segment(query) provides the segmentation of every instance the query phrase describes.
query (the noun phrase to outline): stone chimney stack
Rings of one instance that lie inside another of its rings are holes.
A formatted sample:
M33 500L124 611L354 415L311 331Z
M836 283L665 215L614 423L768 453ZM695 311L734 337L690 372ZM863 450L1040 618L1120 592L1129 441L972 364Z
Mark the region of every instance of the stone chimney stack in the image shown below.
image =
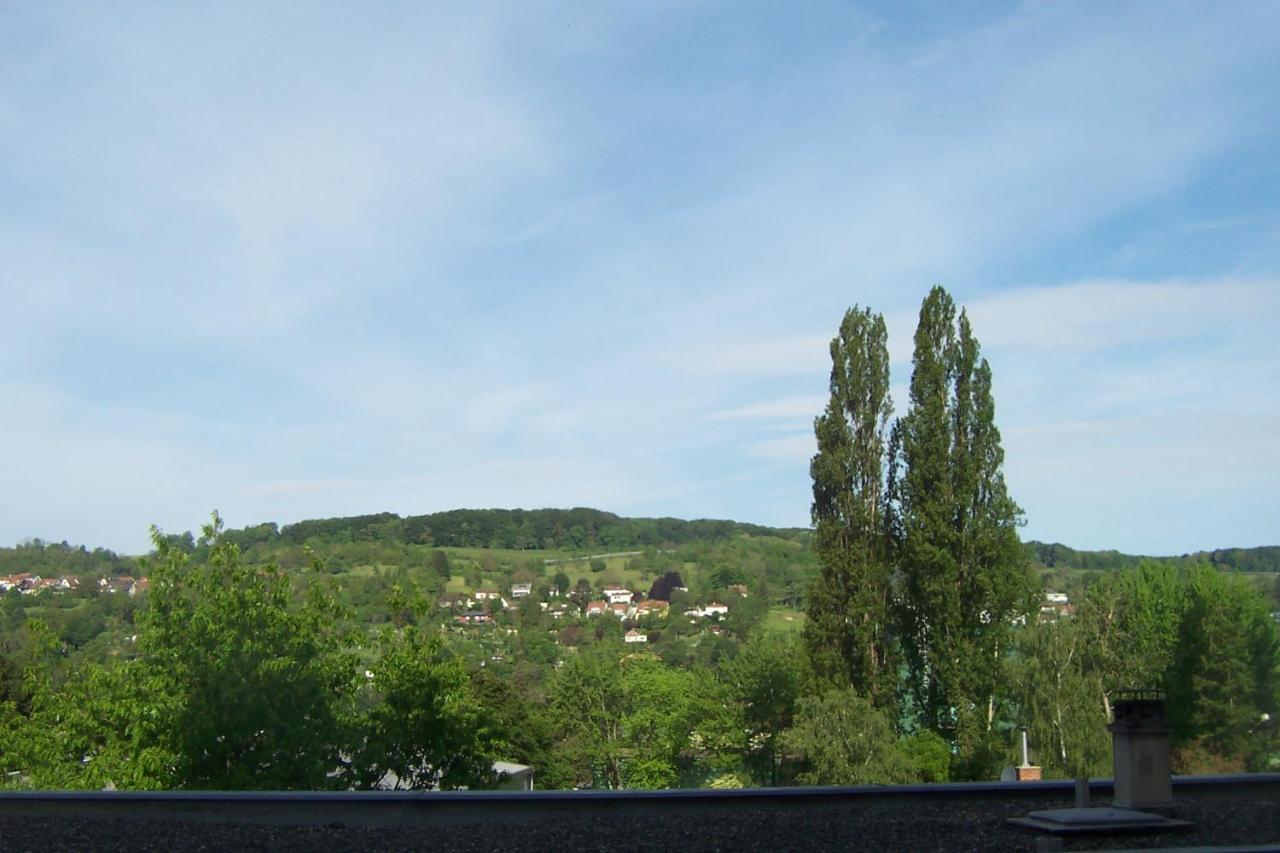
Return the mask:
M1114 807L1135 810L1170 810L1173 806L1168 727L1165 715L1164 694L1157 690L1129 690L1118 693L1113 704L1114 720L1108 727L1113 736Z

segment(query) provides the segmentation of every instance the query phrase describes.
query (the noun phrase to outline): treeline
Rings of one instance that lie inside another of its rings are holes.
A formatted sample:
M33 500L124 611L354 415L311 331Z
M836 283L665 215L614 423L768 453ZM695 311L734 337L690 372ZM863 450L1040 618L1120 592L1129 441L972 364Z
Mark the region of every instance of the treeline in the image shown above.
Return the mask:
M1024 550L1031 561L1046 568L1062 568L1086 571L1110 571L1133 568L1145 561L1157 562L1175 566L1186 567L1208 564L1225 571L1280 573L1280 546L1268 546L1249 548L1231 548L1197 552L1175 556L1157 557L1125 554L1115 550L1088 551L1074 549L1059 543L1045 543L1033 540L1024 544Z
M59 543L47 543L36 538L13 547L0 547L0 576L28 573L45 577L61 575L72 575L76 576L93 575L105 576L130 574L137 568L135 558L119 555L108 549L96 548L91 551L84 546L73 546L64 541Z
M455 510L427 515L403 517L389 513L304 521L282 526L270 522L225 532L223 536L246 552L277 559L284 549L295 546L324 547L367 545L531 549L644 548L665 545L717 544L742 536L771 537L808 544L812 531L794 528L780 528L723 520L683 520L671 518L626 518L593 508L523 510L519 509ZM1113 550L1078 550L1063 544L1032 540L1022 544L1028 562L1043 568L1102 572L1132 569L1147 561L1188 568L1209 563L1220 570L1253 573L1280 573L1280 546L1222 549L1161 557L1128 554ZM0 577L24 572L47 577L63 575L104 577L137 573L137 558L109 550L34 539L11 547L0 547ZM198 547L191 533L164 536L166 543L190 553ZM527 544L546 531L539 544Z
M1133 569L1105 574L1077 601L1074 617L1032 624L1020 632L1009 668L1008 699L1015 718L1028 728L1047 772L1059 776L1107 775L1111 768L1110 738L1106 730L1112 701L1124 689L1155 688L1165 691L1175 772L1194 774L1276 769L1280 764L1276 731L1270 724L1280 701L1280 633L1269 612L1274 604L1243 576L1224 573L1207 564L1187 568L1146 560Z
M531 549L620 549L701 542L716 543L741 535L773 536L800 541L809 535L805 529L775 528L726 520L685 520L673 518L628 518L591 508L549 509L460 509L424 515L402 517L392 513L304 521L279 527L274 522L226 532L226 539L245 549L257 544L334 544L363 541L379 541L401 544L524 550Z

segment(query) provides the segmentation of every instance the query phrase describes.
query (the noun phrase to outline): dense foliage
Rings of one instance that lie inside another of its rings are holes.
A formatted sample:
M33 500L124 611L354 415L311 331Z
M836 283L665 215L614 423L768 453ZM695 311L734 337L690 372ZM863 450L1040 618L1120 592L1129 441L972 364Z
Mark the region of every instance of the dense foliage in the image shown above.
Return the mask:
M818 452L812 459L814 547L823 569L810 592L805 638L814 671L835 684L851 686L882 708L893 707L897 669L889 623L891 603L887 495L883 468L890 411L887 333L883 318L866 310L850 309L830 347L832 362L829 403L815 423Z
M1106 773L1111 757L1107 731L1111 696L1124 687L1164 688L1181 767L1210 759L1239 769L1272 761L1280 652L1266 588L1225 577L1192 556L1154 562L1017 541L1021 512L1006 490L990 370L966 315L936 286L922 304L916 333L908 410L885 436L891 413L885 323L867 309L849 311L833 341L829 404L814 422L818 451L812 459L814 547L822 567L810 592L805 640L812 671L831 685L802 698L783 743L807 757L799 778L816 783L848 778L855 765L882 781L907 775L891 731L946 743L953 778L990 778L1007 755L1014 727L1026 725L1051 775ZM1213 565L1263 566L1271 549L1261 549L1251 562L1243 552L1214 552ZM1035 567L1045 587L1060 589L1043 609L1037 600ZM1106 577L1095 569L1124 569ZM902 668L884 665L900 656ZM1280 579L1273 586L1280 607Z

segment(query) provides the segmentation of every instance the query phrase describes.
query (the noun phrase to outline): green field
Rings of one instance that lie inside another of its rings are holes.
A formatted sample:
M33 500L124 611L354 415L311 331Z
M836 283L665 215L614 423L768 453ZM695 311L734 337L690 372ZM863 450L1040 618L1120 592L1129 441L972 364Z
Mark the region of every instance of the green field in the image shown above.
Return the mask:
M797 632L802 630L806 616L804 612L783 607L770 607L763 623L766 630L781 632Z

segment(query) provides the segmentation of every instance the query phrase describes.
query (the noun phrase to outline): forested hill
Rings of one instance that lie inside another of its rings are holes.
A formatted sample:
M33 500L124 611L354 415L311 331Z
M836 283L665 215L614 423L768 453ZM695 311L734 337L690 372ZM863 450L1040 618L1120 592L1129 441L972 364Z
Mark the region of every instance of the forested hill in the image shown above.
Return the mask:
M1222 569L1243 572L1280 572L1280 546L1268 546L1249 548L1229 548L1197 552L1176 556L1158 556L1130 555L1113 550L1091 551L1077 550L1059 543L1045 543L1034 540L1023 544L1028 556L1033 562L1048 568L1105 571L1135 567L1144 561L1150 560L1177 565L1199 565L1207 563Z
M625 518L609 512L587 508L565 509L462 509L424 515L401 517L393 513L304 521L279 527L272 523L228 532L227 537L243 547L258 544L330 544L355 541L381 541L386 543L430 545L440 547L467 547L514 549L623 549L672 544L723 542L739 535L770 536L799 541L809 537L808 529L769 527L726 520L684 520L673 518Z
M272 522L225 532L226 537L246 550L253 546L326 545L356 542L452 547L561 550L620 550L695 543L714 544L742 535L768 536L806 543L812 532L804 528L777 528L728 520L684 520L673 518L629 518L591 508L565 509L463 509L405 517L389 512L358 516L311 520L280 526ZM1209 563L1222 569L1244 572L1280 572L1280 546L1223 549L1160 557L1127 554L1113 550L1089 551L1034 540L1023 544L1030 561L1046 568L1091 571L1106 571L1134 567L1146 559L1186 566ZM23 571L47 575L97 573L107 575L124 574L133 568L132 560L101 548L94 549L36 540L10 548L0 547L0 576ZM171 538L190 541L190 533Z

